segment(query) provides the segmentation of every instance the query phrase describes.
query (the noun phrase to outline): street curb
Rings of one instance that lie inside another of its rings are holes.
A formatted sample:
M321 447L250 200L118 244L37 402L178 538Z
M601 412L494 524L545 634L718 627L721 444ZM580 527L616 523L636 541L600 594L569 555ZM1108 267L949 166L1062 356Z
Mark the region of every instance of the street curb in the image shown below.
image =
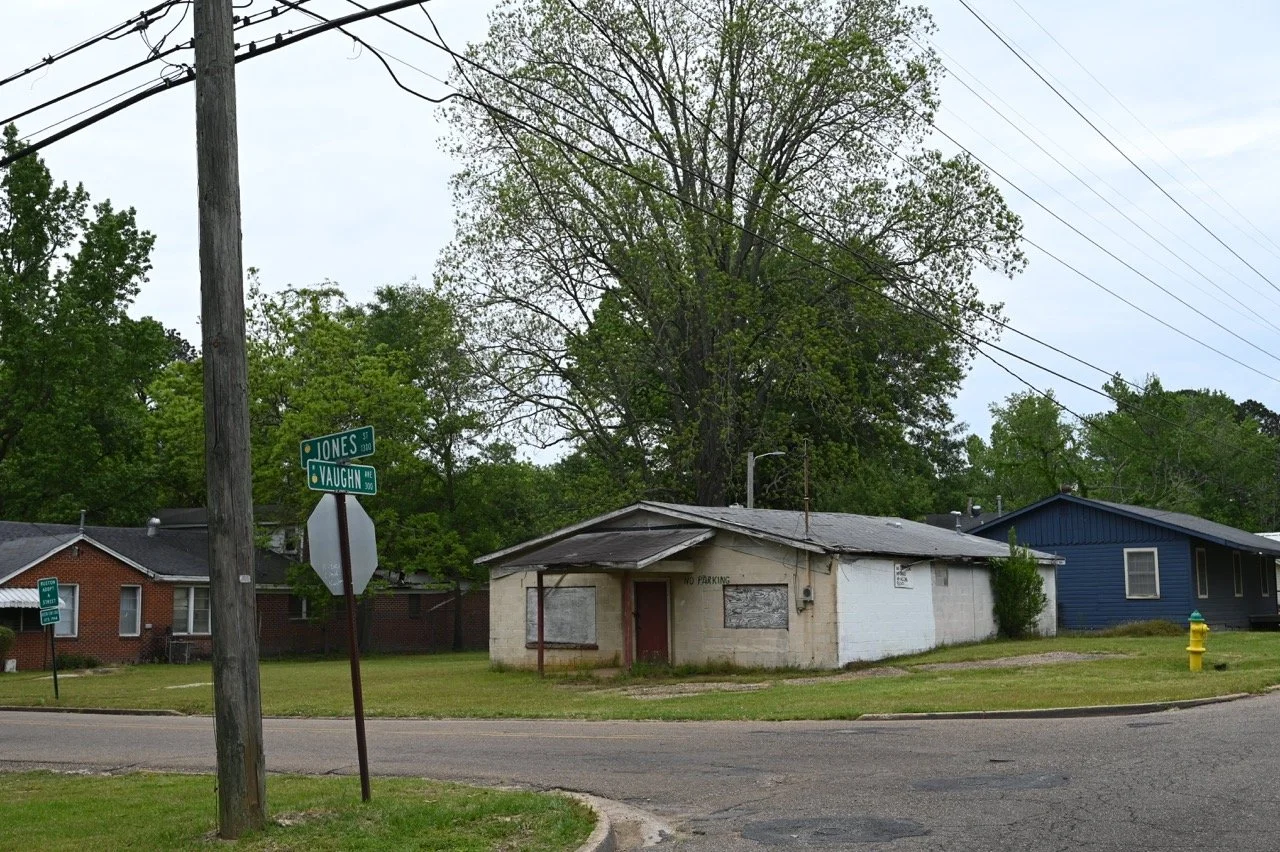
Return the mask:
M562 795L575 799L592 810L596 817L596 824L594 829L587 839L577 848L574 852L616 852L617 844L612 822L608 814L594 802L595 797L566 791L560 791Z
M957 720L1000 719L1040 719L1140 715L1228 702L1250 697L1253 693L1234 693L1204 698L1133 704L1110 705L1014 710L935 712L915 713L888 713L866 714L858 717L858 721Z
M116 709L50 706L46 705L30 706L18 706L0 705L0 712L46 712L135 716L171 716L178 717L190 715L176 710L166 709Z

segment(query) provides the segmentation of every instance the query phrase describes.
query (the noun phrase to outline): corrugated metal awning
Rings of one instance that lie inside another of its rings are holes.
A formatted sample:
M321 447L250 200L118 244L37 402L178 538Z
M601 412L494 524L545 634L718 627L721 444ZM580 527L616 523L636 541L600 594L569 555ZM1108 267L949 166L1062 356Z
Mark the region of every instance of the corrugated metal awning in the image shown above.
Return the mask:
M39 590L20 588L14 589L0 589L0 608L39 608Z
M582 532L502 563L504 569L538 568L553 570L580 568L591 570L640 570L713 537L714 530L700 527L693 528L631 529Z

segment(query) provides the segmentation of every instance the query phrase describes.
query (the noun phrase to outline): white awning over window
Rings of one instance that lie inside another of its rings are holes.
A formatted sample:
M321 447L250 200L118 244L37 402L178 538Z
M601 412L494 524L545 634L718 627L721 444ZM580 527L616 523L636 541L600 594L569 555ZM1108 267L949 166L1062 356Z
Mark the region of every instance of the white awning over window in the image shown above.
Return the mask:
M35 589L0 589L0 608L39 608L39 592Z

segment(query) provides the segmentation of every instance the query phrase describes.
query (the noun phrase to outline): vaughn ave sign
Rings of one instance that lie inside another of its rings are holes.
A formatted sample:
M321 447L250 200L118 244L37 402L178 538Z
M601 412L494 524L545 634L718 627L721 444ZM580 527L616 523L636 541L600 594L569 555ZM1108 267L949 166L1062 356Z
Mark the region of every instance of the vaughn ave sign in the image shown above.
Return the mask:
M307 464L307 485L312 490L331 492L344 492L356 494L373 495L377 493L376 469L372 466L362 465L341 464L324 461L311 460Z

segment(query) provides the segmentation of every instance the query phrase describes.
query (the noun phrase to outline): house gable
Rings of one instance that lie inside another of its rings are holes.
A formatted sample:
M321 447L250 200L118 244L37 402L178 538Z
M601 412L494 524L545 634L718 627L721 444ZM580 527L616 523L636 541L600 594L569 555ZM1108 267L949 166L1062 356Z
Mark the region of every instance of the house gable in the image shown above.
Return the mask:
M29 570L45 562L68 548L77 547L82 543L92 546L127 566L131 567L151 579L159 579L158 574L139 564L84 534L80 533L68 540L64 541L41 553L33 559L0 576L0 585L4 585ZM23 540L16 540L5 544L14 544Z

